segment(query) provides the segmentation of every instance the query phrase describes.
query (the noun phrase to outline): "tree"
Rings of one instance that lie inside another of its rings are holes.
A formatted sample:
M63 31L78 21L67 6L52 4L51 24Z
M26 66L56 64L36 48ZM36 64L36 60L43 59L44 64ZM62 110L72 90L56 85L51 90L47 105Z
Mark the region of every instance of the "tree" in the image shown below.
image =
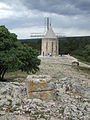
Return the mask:
M25 45L18 47L17 54L16 56L19 58L19 69L21 69L23 71L27 71L28 74L29 72L29 71L33 73L37 72L39 69L38 65L39 66L40 65L40 61L41 60L37 59L38 54L37 50L33 49L27 45L25 43Z
M84 51L83 49L83 54L82 55L85 60L90 63L90 44L88 45L86 45Z
M13 71L20 70L25 71L29 73L30 72L36 72L39 68L40 61L37 57L38 55L37 51L26 45L22 45L22 44L18 42L17 37L14 33L10 33L6 27L4 26L0 26L0 79L3 79L6 72L7 71Z

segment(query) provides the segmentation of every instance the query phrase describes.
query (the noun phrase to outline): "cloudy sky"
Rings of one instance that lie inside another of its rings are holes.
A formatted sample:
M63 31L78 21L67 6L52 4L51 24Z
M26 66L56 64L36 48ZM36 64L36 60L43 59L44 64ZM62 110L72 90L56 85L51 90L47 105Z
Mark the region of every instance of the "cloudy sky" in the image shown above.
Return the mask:
M45 17L50 17L52 24L53 30L54 28L55 33L59 33L60 35L71 36L81 36L79 35L85 36L89 35L90 37L90 0L0 0L0 25L4 25L12 32L16 33L18 36L18 38L30 38L30 34L33 33L45 33Z

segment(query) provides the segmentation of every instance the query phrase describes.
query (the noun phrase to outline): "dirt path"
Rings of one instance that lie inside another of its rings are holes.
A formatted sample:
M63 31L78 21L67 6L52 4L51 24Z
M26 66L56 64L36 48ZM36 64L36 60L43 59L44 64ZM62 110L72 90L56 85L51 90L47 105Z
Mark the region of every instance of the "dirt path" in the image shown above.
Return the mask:
M78 68L77 66L73 67L71 63L72 63L72 60L76 59L72 57L67 55L68 56L56 57L40 57L41 61L40 70L38 73L39 74L44 74L51 75L54 80L57 78L58 80L58 78L69 77L80 79L85 80L90 82L90 73L89 75L90 71L90 66L80 62L80 67ZM83 67L83 68L85 70L79 69Z

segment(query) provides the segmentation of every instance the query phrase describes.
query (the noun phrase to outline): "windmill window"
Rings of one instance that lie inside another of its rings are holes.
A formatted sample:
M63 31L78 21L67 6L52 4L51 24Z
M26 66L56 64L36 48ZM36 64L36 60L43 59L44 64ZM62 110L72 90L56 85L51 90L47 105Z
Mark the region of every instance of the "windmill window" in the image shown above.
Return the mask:
M48 42L46 42L46 52L48 49Z
M52 53L53 51L53 41L52 43Z

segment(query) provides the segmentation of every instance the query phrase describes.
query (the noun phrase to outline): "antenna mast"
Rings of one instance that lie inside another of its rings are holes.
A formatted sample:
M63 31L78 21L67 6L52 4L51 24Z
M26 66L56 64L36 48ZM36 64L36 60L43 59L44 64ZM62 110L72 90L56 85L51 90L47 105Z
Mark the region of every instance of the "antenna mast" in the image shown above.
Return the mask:
M47 17L47 30L49 30L49 28L50 24L49 17Z

